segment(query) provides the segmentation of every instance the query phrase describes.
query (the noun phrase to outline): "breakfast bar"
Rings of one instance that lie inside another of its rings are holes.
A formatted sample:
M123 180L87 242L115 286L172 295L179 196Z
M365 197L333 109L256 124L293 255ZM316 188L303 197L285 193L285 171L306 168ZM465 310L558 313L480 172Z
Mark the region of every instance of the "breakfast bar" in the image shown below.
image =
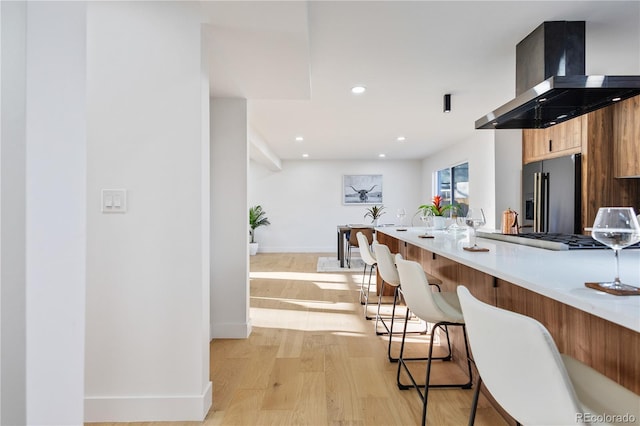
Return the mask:
M406 231L398 231L393 228L377 228L377 240L407 259L419 262L425 271L443 281L443 291L455 291L456 285L465 285L478 298L490 304L535 318L547 327L561 351L587 364L634 392L640 395L640 363L637 355L640 351L640 296L615 296L585 287L585 282L610 281L614 275L614 256L612 250L586 250L554 251L478 237L478 245L488 248L489 252L470 252L462 249L468 244L465 232L451 233L436 231L433 238L421 238L425 228L410 228ZM620 256L620 274L623 281L633 285L640 285L640 249L623 250ZM462 338L461 334L454 337L454 347L462 348Z

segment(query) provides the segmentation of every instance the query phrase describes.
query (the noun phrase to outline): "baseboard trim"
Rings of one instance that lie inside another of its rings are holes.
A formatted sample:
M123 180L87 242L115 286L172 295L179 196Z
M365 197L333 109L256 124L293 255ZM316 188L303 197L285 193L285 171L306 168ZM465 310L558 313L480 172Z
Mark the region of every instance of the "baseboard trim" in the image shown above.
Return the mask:
M264 247L260 246L258 253L322 253L336 253L336 245L329 247L268 247Z
M219 338L248 338L251 333L252 328L250 319L247 323L210 323L210 339Z
M106 397L88 396L84 398L85 422L130 422L153 421L203 421L212 406L212 383L208 382L202 394L198 395L152 396L112 396Z

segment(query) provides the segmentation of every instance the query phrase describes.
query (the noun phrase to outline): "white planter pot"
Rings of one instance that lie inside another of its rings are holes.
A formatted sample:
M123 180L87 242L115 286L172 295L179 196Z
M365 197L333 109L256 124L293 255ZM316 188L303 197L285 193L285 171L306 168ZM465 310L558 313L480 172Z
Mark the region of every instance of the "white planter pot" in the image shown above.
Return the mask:
M445 217L443 216L434 216L433 219L434 226L434 230L441 230L445 229Z
M259 243L249 243L250 253L250 255L256 255L258 250Z

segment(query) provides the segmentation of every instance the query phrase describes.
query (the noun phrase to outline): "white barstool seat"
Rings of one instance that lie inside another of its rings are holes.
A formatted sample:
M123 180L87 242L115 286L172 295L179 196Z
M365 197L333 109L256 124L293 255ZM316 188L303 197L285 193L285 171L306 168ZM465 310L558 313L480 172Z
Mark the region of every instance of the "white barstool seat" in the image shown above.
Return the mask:
M549 331L535 319L478 301L464 286L459 286L457 292L467 325L469 340L480 377L474 398L469 424L473 424L481 382L485 385L497 402L520 424L531 425L561 425L592 424L591 420L596 420L596 424L608 424L607 419L620 420L620 424L629 424L629 418L640 419L640 397L597 371L568 356L560 354Z
M397 358L391 357L390 351L393 331L393 327L398 297L398 288L400 284L400 280L398 274L397 269L394 263L394 259L389 249L386 245L375 242L372 246L377 263L378 272L382 280L382 284L378 296L378 304L375 325L375 330L378 335L389 334L388 355L390 361L397 361ZM387 324L384 317L380 313L385 286L393 287L394 291L393 295L392 310L390 318L390 324ZM377 327L380 322L386 331L380 332ZM400 332L395 333L400 335Z
M423 403L422 418L422 425L426 424L427 405L429 388L440 387L457 387L468 389L472 387L472 374L469 348L466 335L465 322L456 294L449 292L435 292L430 289L426 274L419 263L402 259L399 255L395 258L401 285L400 290L407 306L411 313L426 322L433 323L430 335L429 348L427 361L426 376L424 384L418 384L405 362L409 360L404 357L404 350L406 333L403 333L397 373L397 384L400 389L406 389L412 386L416 389ZM463 329L468 372L468 381L463 383L434 385L430 383L430 378L432 361L436 359L445 360L451 360L452 354L448 331L448 326L459 326ZM439 328L443 330L447 339L448 355L441 357L433 357L433 347L435 339L435 331ZM411 381L411 385L402 384L400 375L403 369ZM407 310L407 320L410 314ZM424 387L424 393L420 390Z
M356 234L359 249L361 257L364 263L364 267L360 291L360 302L364 307L365 318L368 320L374 318L368 315L368 306L371 282L373 271L377 264L376 259L370 248L371 241L368 240L367 236L360 232ZM367 274L367 269L369 267L368 282L365 288L365 277Z

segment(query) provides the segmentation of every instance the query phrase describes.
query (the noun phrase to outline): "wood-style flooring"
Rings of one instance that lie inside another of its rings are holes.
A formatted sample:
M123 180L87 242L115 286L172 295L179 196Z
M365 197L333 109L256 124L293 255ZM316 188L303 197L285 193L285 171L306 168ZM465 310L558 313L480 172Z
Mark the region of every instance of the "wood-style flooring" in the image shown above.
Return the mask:
M373 321L365 320L359 298L360 270L349 273L316 273L318 254L267 254L251 256L251 316L253 331L249 339L220 339L211 342L211 379L213 383L213 405L204 422L158 423L148 422L144 425L415 425L420 423L421 402L414 389L400 391L396 385L397 363L390 363L387 358L387 336L376 336ZM427 425L467 425L473 390L449 389L432 389L429 394ZM475 424L494 426L507 424L482 397ZM463 374L453 362L434 362L432 381L446 381ZM426 353L426 336L415 335L411 339L411 354ZM417 377L423 378L423 362L414 362ZM393 350L397 355L398 345L394 343Z

